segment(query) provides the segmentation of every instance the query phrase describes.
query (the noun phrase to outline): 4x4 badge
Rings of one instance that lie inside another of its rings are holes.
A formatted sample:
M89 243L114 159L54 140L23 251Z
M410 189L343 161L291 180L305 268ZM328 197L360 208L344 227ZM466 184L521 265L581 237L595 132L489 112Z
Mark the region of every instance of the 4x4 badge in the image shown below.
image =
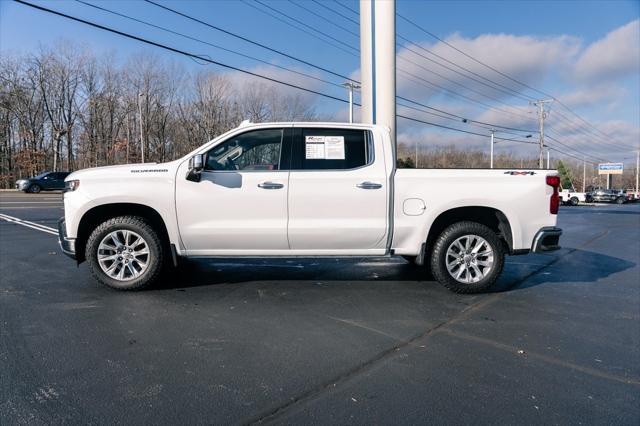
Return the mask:
M537 173L533 171L507 171L503 173L505 174L514 175L534 175Z

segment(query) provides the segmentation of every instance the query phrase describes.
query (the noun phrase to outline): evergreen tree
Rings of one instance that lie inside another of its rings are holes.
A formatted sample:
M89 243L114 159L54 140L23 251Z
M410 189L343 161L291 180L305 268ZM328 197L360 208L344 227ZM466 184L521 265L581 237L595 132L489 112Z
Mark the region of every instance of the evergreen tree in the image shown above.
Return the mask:
M564 188L572 188L573 186L571 172L565 165L562 161L558 161L557 164L557 170L559 174L560 178L561 186Z

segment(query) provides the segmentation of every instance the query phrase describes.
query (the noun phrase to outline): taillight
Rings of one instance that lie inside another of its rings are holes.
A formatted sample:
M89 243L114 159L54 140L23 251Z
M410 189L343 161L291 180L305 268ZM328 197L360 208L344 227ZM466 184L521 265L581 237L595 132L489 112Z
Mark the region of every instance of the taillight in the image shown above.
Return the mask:
M550 214L557 214L559 207L559 197L558 188L560 184L560 180L559 176L546 176L546 184L553 187L553 193L550 199Z

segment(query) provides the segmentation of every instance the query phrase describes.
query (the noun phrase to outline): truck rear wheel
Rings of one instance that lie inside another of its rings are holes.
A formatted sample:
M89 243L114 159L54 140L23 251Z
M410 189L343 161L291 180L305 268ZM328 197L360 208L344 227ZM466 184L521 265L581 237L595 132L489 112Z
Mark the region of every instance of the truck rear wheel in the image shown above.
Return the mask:
M577 206L579 203L579 199L576 197L571 197L570 200L570 205L573 206Z
M444 286L457 293L476 293L486 291L495 283L502 271L504 264L504 245L496 233L486 226L475 222L464 221L452 224L439 235L435 242L431 258L431 267L434 277Z
M149 286L157 280L163 268L164 252L162 242L158 234L144 219L134 216L120 216L108 220L97 226L91 234L86 245L85 255L92 273L97 280L108 287L121 290L138 290Z

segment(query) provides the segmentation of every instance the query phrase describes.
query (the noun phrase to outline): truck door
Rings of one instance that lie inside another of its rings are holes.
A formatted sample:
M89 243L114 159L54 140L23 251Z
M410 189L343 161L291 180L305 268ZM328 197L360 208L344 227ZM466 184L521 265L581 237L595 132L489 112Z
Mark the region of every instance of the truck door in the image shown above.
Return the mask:
M250 131L233 136L210 149L205 156L205 166L199 183L184 179L188 168L185 163L179 168L176 185L176 208L181 239L189 255L239 255L266 254L270 251L275 252L288 250L287 231L287 199L290 152L291 128L270 128Z
M337 255L344 254L384 254L386 247L388 220L388 178L386 174L382 147L374 143L372 134L369 130L314 128L294 128L291 171L289 178L289 211L288 238L292 252L305 251L315 254Z

